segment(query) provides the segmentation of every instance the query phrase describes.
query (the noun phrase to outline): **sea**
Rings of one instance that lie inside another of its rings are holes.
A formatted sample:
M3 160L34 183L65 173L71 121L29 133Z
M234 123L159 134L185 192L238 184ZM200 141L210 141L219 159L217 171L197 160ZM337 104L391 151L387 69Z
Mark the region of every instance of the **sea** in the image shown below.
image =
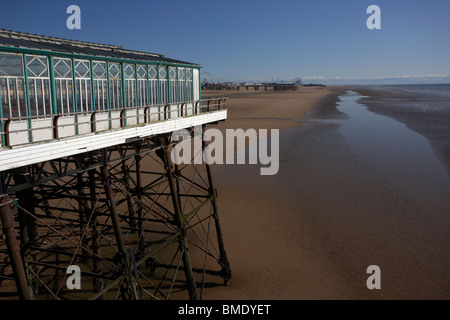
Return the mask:
M435 95L450 98L450 84L417 84L415 85L390 85L382 86L382 88L390 89L395 90L401 90L405 92L409 92L414 93Z

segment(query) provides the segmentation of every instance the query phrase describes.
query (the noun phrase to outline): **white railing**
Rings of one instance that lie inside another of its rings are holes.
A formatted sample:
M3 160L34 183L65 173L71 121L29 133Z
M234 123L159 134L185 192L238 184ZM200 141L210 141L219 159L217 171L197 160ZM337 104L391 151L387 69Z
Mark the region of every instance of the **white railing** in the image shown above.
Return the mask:
M149 105L129 108L100 110L89 112L79 112L41 116L5 118L0 118L0 147L9 147L70 137L92 133L94 133L140 125L145 125L154 122L183 117L191 116L214 111L224 109L227 99L226 97L222 97L188 102L156 105Z

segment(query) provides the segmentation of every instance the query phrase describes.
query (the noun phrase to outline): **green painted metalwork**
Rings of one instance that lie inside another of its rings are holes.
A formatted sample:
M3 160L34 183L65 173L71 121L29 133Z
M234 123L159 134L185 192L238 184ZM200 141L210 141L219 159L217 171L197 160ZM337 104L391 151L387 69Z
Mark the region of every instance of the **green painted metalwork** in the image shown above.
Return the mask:
M187 103L188 97L188 93L187 95L188 90L187 81L187 70L185 67L185 97L184 99Z
M176 68L176 86L177 90L176 95L176 102L180 102L180 95L179 78L179 70L177 66ZM180 116L179 103L177 106L177 115L178 117Z
M198 70L198 78L199 94L199 98L200 102L202 100L201 91L201 78L200 67Z
M75 63L74 58L71 59L72 77L72 83L73 83L72 87L73 95L73 99L75 115L75 131L77 135L79 134L78 119L78 107L77 88L75 72Z
M96 110L95 95L94 78L93 69L93 61L91 60L89 60L90 68L90 81L91 93L92 107L92 111L94 111Z
M150 92L151 94L150 87L149 71L149 67L147 64L146 69L146 74L147 90L147 105L151 105L150 100ZM146 121L145 119L144 122Z
M125 77L124 70L125 62L122 62L120 63L121 67L121 76L122 94L122 106L124 110L124 124L126 127L127 122L126 115L126 94Z
M135 107L139 106L139 97L138 90L139 88L138 83L138 73L137 64L134 64L135 74L135 85L136 99L136 103Z
M195 106L194 91L194 69L192 69L192 83L191 88L192 96L191 94L192 100L194 102L194 106Z
M109 112L108 110L109 125L109 129L113 128L112 127L112 123L111 116L112 115L111 110L111 93L110 82L109 61L106 61L106 70L107 88L107 100L108 106Z
M90 79L91 95L91 101L92 111L96 111L95 94L94 78L93 71L93 60L89 60ZM95 121L93 125L94 127L94 132L95 132L97 128L97 124Z
M27 59L26 54L22 55L22 61L24 78L25 92L26 102L27 116L31 116L31 106L29 93L28 78L28 70ZM28 130L28 136L29 142L33 142L32 130L32 123L31 119L27 119L28 125L29 132Z
M49 73L50 79L51 99L52 114L57 114L57 104L55 84L54 67L53 61L53 57L49 55L48 59Z
M3 117L3 109L2 100L1 89L0 92L0 122Z
M73 58L77 59L90 60L96 60L114 62L120 63L124 62L129 63L134 63L150 65L150 64L154 65L156 63L144 60L128 59L113 58L101 56L102 57L96 56L79 54L60 52L45 50L32 49L12 47L0 46L0 51L18 53L22 53L36 55L42 55L58 57ZM190 64L172 63L161 61L156 62L161 65L170 66L191 67L196 64Z
M167 68L166 78L167 82L167 103L171 104L171 98L172 92L171 94L172 89L171 91L170 76L170 68Z
M70 58L72 67L72 84L74 111L78 113L77 77L75 70L75 59L89 60L90 66L90 82L92 105L92 110L97 110L96 100L95 102L96 91L94 83L93 60L101 61L106 63L107 91L107 99L110 116L110 129L111 125L112 91L109 71L110 63L114 62L121 64L121 77L122 99L123 109L127 107L127 101L124 68L125 63L129 63L134 64L135 69L136 87L136 102L138 107L141 103L138 91L139 85L137 70L137 64L146 66L147 93L150 100L152 90L150 84L148 70L149 66L156 66L157 70L157 85L156 92L158 105L158 119L161 120L161 103L163 103L162 90L161 86L162 84L159 71L159 67L165 67L170 66L176 68L176 80L177 86L172 88L170 84L170 74L168 68L166 74L166 86L167 104L169 104L169 118L171 118L171 103L187 102L188 96L188 84L186 78L186 69L184 83L180 83L178 72L180 68L188 68L192 70L192 100L195 96L193 72L195 69L199 70L198 80L199 82L199 100L201 100L201 89L200 66L193 64L173 63L161 61L155 62L151 62L144 60L140 60L121 58L102 57L89 55L60 52L45 50L0 46L0 52L6 52L22 54L24 73L24 78L27 110L28 116L31 116L30 89L28 81L27 59L26 54L35 55L45 55L48 59L48 65L50 92L51 111L53 115L58 113L55 75L54 64L54 58ZM75 116L75 133L79 134L79 120L77 114ZM184 97L181 97L181 85L185 87ZM33 139L31 129L28 134L31 143ZM124 125L126 125L126 109L124 114ZM3 117L3 110L0 108L0 117ZM4 123L0 123L0 129L3 129ZM31 128L31 119L29 119L29 128ZM1 138L4 144L5 139L4 135ZM139 110L137 110L138 116L139 123ZM2 100L0 96L0 106Z
M170 120L171 116L171 99L172 95L171 91L170 74L170 68L167 68L166 76L167 80L167 93L168 91L167 97L167 101L169 105L168 108L168 117Z
M140 104L139 93L138 91L139 87L138 82L139 84L138 73L137 64L134 64L135 74L135 83L136 101L136 106L135 104L137 116L137 122L139 125L139 108Z
M157 68L157 83L158 105L162 104L161 103L161 92L160 83L160 79L159 70L160 66L158 63ZM158 106L158 120L161 120L161 108L162 107Z
M0 91L0 133L4 133L4 125L2 120L1 120L3 117L3 109L2 100L1 89ZM2 145L3 147L6 143L5 138L6 138L4 134L0 134L1 147Z

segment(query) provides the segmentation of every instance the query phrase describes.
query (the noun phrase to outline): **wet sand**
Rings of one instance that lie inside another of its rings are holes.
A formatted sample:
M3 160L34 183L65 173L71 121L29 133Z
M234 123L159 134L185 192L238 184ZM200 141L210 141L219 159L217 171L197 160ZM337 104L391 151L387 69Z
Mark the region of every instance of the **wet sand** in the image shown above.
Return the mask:
M419 94L415 92L400 90L394 88L384 87L375 87L355 86L350 89L358 92L366 97L362 99L362 102L367 105L372 112L382 115L390 117L406 124L407 127L419 133L428 139L433 147L439 159L447 169L450 175L450 125L449 127L450 112L448 105L449 97L444 95L435 95ZM398 103L408 101L407 108L404 103ZM390 107L395 105L395 108Z
M205 292L204 299L450 299L450 251L449 220L446 215L419 206L413 197L393 185L365 162L350 148L339 133L339 124L346 116L338 111L335 106L338 94L344 92L347 88L302 88L300 92L268 93L246 96L231 96L227 104L229 119L217 127L221 129L232 128L280 128L280 170L276 176L259 176L259 165L223 165L214 167L215 182L219 193L219 205L225 242L234 277L227 287L208 288ZM369 290L366 286L368 265L378 265L381 269L381 290ZM227 92L210 92L204 91L202 95L227 95Z

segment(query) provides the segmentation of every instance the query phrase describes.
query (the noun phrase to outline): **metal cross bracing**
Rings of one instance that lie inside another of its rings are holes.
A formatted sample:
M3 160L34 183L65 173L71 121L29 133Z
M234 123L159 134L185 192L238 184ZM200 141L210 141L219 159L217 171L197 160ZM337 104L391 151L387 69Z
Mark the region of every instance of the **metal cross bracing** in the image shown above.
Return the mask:
M3 185L0 191L0 211L3 230L0 242L0 296L18 296L23 299L202 299L205 287L217 285L217 277L221 277L226 285L231 276L231 271L223 241L217 204L217 197L209 164L176 165L171 162L170 151L174 144L170 141L170 136L160 135L105 149L100 151L34 165L2 174ZM74 264L81 268L81 290L70 290L66 287L67 267Z

